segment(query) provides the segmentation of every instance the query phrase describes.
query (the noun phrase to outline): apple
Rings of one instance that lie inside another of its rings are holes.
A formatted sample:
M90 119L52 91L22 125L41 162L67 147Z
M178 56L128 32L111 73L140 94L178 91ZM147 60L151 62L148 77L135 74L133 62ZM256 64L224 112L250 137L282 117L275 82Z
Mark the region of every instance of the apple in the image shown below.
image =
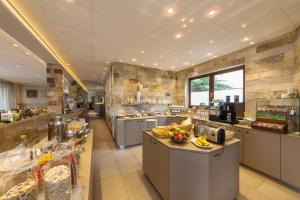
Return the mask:
M178 137L178 140L183 140L183 136L180 134L176 137Z

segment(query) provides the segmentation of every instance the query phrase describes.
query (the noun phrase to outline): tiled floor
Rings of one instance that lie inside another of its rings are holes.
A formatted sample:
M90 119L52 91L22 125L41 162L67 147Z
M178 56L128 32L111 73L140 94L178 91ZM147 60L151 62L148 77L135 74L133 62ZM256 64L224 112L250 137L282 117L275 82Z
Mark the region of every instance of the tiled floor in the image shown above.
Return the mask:
M91 126L95 129L94 164L94 200L137 200L160 199L160 198L156 191L143 174L142 167L142 150L141 145L123 150L119 150L115 145L108 130L105 125L104 121L100 119L91 120ZM300 200L300 193L294 191L284 186L269 178L254 172L244 167L240 167L240 193L239 200Z

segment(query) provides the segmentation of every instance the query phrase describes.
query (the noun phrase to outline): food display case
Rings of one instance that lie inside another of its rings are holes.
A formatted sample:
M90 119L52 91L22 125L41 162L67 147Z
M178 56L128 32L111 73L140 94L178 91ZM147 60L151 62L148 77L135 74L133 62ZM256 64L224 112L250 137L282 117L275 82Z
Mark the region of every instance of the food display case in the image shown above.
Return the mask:
M297 132L299 131L299 99L266 99L260 98L256 100L256 121L252 124L252 128L257 129L278 133Z

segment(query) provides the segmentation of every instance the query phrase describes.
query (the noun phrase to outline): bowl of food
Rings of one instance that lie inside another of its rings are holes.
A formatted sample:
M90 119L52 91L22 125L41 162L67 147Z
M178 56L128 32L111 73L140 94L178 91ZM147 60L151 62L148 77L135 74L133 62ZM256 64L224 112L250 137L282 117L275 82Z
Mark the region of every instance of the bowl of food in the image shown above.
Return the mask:
M156 127L158 128L153 128L152 130L152 134L156 137L161 139L168 138L169 133L170 131L166 128L160 127Z
M190 137L190 133L186 131L179 128L176 128L174 131L170 132L169 137L173 143L182 144L186 143L189 137Z

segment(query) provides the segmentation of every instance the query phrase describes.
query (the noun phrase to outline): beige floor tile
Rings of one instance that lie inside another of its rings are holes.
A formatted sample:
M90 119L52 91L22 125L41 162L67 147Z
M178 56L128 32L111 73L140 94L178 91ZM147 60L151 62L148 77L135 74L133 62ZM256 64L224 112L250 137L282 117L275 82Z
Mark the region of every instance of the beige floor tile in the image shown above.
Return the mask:
M275 200L300 200L300 193L292 190L286 186L283 185L274 181L271 181L267 180L257 189L258 191Z
M254 172L243 167L240 167L240 181L245 183L249 186L255 189L259 187L266 179L262 176Z
M242 182L240 182L240 196L239 194L238 200L273 200L271 199L265 195L261 193L252 187Z
M129 156L129 157L117 160L117 164L121 174L123 175L126 174L142 170L142 166L141 165L133 155Z
M131 152L141 165L142 163L142 146L137 146L130 149Z
M98 166L94 166L94 179L96 180L110 178L110 177L120 175L120 171L116 163L114 162L109 163L105 164L99 164Z
M127 157L132 157L133 155L130 150L126 149L117 149L113 150L113 153L116 159L117 160L121 160L129 158Z
M101 199L102 200L128 200L129 198L128 194L126 190L123 182L121 176L115 176L104 180L102 180L96 184L94 184L98 186L95 188L95 200Z
M135 172L134 172L123 175L122 176L123 181L127 190L131 190L141 186L145 186L145 184L149 183L144 174L142 171L137 171Z
M141 186L131 190L128 190L128 195L129 193L130 200L161 200L161 198L160 197L151 184L146 184L143 186Z

